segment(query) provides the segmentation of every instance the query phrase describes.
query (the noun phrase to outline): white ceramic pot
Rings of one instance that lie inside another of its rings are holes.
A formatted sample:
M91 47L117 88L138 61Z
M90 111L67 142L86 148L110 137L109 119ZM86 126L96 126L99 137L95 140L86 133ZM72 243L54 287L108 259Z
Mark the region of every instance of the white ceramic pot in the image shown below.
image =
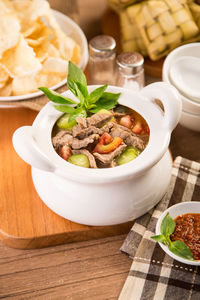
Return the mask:
M54 150L51 140L52 129L56 121L62 113L55 110L52 103L48 103L40 112L37 116L32 126L27 126L19 128L13 135L13 144L15 149L19 156L32 166L32 175L34 184L37 191L44 203L55 212L63 217L79 223L90 225L110 225L122 223L139 217L150 209L162 198L166 191L170 180L171 172L171 159L168 149L171 133L179 120L181 109L181 103L177 91L171 86L165 83L152 83L139 92L134 92L122 88L109 86L107 91L114 92L121 92L119 103L133 109L142 115L148 123L150 130L150 137L148 145L145 149L134 161L114 168L98 169L92 169L82 168L69 163L61 158ZM165 110L165 114L154 102L154 98L159 98L162 102ZM89 91L92 91L97 86L89 86ZM67 91L67 97L73 97L70 91Z

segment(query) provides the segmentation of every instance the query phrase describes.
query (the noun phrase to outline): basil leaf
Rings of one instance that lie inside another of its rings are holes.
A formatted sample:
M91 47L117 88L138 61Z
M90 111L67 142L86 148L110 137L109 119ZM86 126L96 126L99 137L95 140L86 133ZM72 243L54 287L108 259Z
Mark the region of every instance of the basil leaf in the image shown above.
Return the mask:
M72 92L73 93L77 96L76 92L76 88L73 82L80 83L87 89L87 83L86 78L84 74L81 69L77 67L77 66L70 61L69 60L68 68L68 72L67 83L68 87Z
M104 92L102 96L103 99L105 99L105 101L113 100L117 101L121 94L122 93L114 93L108 92Z
M67 79L71 80L69 81L80 82L83 86L87 87L87 81L85 76L82 70L73 63L70 61L69 60L68 69L68 77Z
M103 94L105 90L108 86L107 84L105 85L100 87L95 89L95 90L90 93L88 101L90 103L94 103L98 101L99 99Z
M87 88L80 83L78 82L68 82L68 86L71 91L80 101L81 107L84 103L86 98L87 98L88 94Z
M85 109L82 107L78 107L80 108L76 108L74 112L71 113L69 118L68 123L72 122L74 120L78 117L80 116L85 118L86 116L87 118L87 113Z
M83 105L85 98L81 91L75 81L74 83L73 83L76 90L77 97L80 101L81 107Z
M186 259L193 260L193 255L191 251L184 242L180 241L175 241L170 243L172 244L169 246L169 250L175 254L176 255Z
M92 108L96 108L96 105L94 104L89 104L86 106L88 110L91 110Z
M152 236L151 238L158 242L165 243L163 242L167 243L166 239L164 235L154 235L156 236Z
M40 87L39 90L40 90L46 95L49 100L55 103L64 104L78 104L75 101L56 92L51 90L46 87Z
M104 92L99 100L95 103L96 107L92 109L89 109L89 111L93 113L97 113L98 111L102 109L106 109L108 110L113 108L117 105L118 101L119 96L120 98L121 93L116 94L108 92Z
M67 85L70 91L77 97L77 93L76 88L73 81L72 82L68 80L67 83Z
M55 109L57 109L57 110L62 112L69 113L69 114L73 112L75 109L75 108L70 106L64 105L54 105Z
M97 101L99 102L95 103L96 105L96 107L88 110L91 111L89 112L96 113L102 109L110 110L110 109L114 108L117 104L117 102L115 101L110 101L106 103L103 103L102 105L101 101Z
M174 232L175 228L175 222L169 214L168 212L162 221L161 226L160 230L161 228L161 234L162 234L166 237L168 237Z
M76 82L76 84L79 90L85 98L88 97L88 92L87 87L85 87L82 83L78 82Z

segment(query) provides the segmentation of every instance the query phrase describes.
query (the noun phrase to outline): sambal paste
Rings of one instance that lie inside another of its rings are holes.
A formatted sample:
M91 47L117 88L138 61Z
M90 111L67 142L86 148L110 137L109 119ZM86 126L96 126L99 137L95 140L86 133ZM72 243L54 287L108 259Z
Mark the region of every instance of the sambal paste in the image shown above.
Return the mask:
M179 216L174 220L176 224L176 226L174 232L170 237L172 241L176 241L177 240L182 241L189 247L193 254L194 259L196 260L200 260L200 214L193 213L195 214L187 213L189 214L184 214Z

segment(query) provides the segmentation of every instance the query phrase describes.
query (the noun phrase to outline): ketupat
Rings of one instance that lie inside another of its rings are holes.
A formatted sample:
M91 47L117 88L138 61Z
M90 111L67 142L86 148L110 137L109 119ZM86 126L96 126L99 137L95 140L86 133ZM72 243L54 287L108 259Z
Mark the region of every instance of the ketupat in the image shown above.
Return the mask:
M119 11L123 8L124 8L130 5L138 2L142 2L142 0L109 0L109 2L110 8L111 6L114 10Z
M120 18L120 22L122 39L122 43L123 51L128 52L134 51L139 52L145 56L147 55L147 52L143 41L141 36L140 35L138 30L136 30L136 25L133 18L132 20L131 20L128 15L127 10L123 10L120 14L119 16ZM135 6L135 7L137 11L138 6Z
M196 2L198 2L198 3L191 1L190 2L189 4L188 4L191 11L193 17L200 31L200 0Z
M180 45L186 43L200 40L200 29L199 27L200 23L199 19L200 19L199 5L191 1L181 0L149 0L136 3L118 11L120 18L122 41L122 47L123 51L136 51L141 52L144 56L148 55L152 60L156 60L168 54L171 50Z

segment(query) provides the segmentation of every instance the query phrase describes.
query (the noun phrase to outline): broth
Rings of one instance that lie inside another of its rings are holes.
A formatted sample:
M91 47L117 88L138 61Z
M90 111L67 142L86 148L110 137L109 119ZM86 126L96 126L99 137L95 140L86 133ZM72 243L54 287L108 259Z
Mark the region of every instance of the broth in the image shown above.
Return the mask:
M110 111L103 109L96 114L92 114L86 118L78 117L70 123L68 121L68 115L66 114L60 117L54 126L52 133L52 139L53 145L56 151L62 158L71 163L82 167L91 168L104 168L115 167L134 160L145 148L148 142L150 132L148 124L142 116L135 111L125 106L117 105L115 109Z

